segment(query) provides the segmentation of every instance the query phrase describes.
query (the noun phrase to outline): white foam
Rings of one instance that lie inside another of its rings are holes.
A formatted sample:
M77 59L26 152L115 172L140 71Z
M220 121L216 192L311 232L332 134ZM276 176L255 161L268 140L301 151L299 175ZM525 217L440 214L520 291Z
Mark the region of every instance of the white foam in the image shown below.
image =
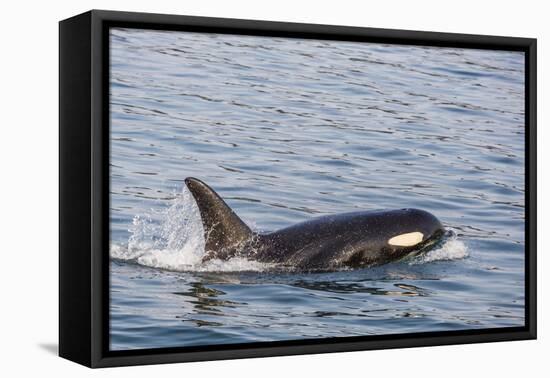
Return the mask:
M219 272L252 271L259 272L273 269L278 265L271 263L264 263L256 261L250 260L240 257L235 257L228 260L224 260L216 259L210 260L195 267L195 270L199 271L210 272Z
M458 240L456 234L452 234L442 245L436 248L414 258L409 264L413 265L418 264L427 263L437 261L442 261L457 260L467 258L469 255L468 249L465 243L460 240Z
M137 258L143 254L143 251L137 250L130 251L129 249L124 246L111 242L110 247L110 257L115 259L124 260L128 261L137 260Z
M188 258L194 254L184 250L154 249L135 251L131 251L120 245L112 244L110 250L111 257L119 260L132 261L144 266L175 271L186 272L190 271L201 272L234 272L253 271L257 272L264 271L275 268L277 264L264 263L240 257L235 257L228 260L213 259L205 262L197 261L193 257Z

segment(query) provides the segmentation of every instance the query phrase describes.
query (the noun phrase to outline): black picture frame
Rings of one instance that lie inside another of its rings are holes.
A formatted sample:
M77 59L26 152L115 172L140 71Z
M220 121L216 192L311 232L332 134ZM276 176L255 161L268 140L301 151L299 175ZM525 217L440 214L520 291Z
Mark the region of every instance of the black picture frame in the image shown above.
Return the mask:
M93 10L59 22L59 173L59 356L90 367L101 367L289 355L395 348L532 339L536 338L536 64L536 39L320 25L214 18ZM113 26L166 30L194 31L282 37L292 37L401 44L523 51L526 57L525 78L526 171L525 274L525 326L521 327L336 338L190 347L121 351L108 351L109 284L108 269L109 219L108 215L109 191L108 162L109 158L108 55L108 29Z

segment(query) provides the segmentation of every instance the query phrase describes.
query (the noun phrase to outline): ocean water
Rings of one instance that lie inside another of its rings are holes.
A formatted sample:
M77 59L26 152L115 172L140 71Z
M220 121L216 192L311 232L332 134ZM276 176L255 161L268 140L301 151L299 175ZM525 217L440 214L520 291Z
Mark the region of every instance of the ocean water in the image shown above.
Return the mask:
M522 326L524 322L524 225L525 221L524 150L524 55L516 52L410 46L129 29L111 29L110 142L110 175L111 179L110 348L114 350L187 346ZM288 272L274 266L240 258L202 263L204 237L198 209L182 180L193 175L212 186L247 224L259 231L270 231L317 216L351 211L413 207L431 211L449 230L444 240L425 255L366 269L316 273Z

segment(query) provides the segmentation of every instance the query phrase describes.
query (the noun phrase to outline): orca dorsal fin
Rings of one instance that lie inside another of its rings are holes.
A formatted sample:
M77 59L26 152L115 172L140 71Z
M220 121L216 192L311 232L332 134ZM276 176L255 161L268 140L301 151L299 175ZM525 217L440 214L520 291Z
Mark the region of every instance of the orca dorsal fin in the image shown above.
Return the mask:
M195 178L189 177L185 179L185 184L193 196L198 206L200 213L204 230L205 243L205 248L206 252L212 252L216 253L236 246L252 237L252 231L235 213L212 188L203 182Z

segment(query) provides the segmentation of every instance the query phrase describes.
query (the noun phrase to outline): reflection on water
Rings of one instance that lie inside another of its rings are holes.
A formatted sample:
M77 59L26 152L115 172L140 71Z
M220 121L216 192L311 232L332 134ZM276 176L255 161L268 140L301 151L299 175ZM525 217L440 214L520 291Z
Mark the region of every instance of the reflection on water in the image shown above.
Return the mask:
M313 282L298 281L292 285L294 286L310 290L324 291L338 293L367 293L373 295L405 296L423 296L428 295L426 290L416 286L407 284L401 284L397 283L392 285L397 289L393 290L385 290L379 287L368 287L355 282L345 283L333 282L329 281Z
M524 323L524 60L523 53L190 33L113 29L111 36L111 314L111 349L146 348L481 328L518 326ZM210 184L249 225L258 230L272 230L320 215L385 208L417 207L434 213L454 235L428 254L369 269L307 274L284 272L263 264L238 259L199 263L204 250L200 220L182 180L193 175Z

